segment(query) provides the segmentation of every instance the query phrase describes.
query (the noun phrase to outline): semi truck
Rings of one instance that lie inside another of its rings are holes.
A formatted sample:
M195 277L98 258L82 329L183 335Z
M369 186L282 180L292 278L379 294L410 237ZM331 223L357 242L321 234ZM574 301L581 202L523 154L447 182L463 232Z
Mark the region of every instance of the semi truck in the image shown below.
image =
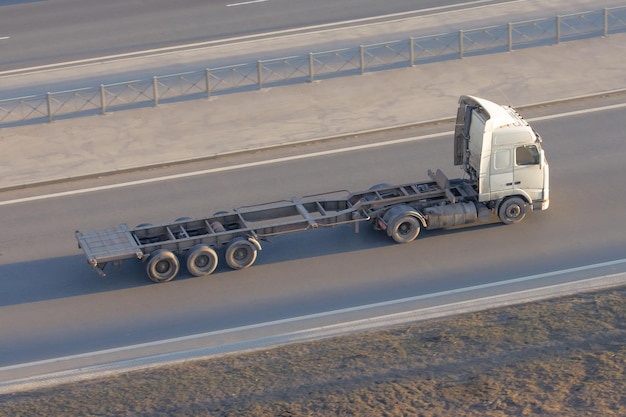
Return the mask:
M359 192L337 191L242 207L203 218L181 218L166 224L142 224L132 228L123 223L116 227L84 232L76 231L75 236L89 263L101 276L105 276L104 269L108 263L117 264L126 259L136 258L145 262L148 277L159 284L176 278L182 262L192 276L205 276L213 273L222 259L233 270L245 269L253 265L264 241L273 236L350 224L358 232L360 224L366 222L398 243L408 243L416 239L423 229L427 230L490 222L495 215L504 225L522 222L528 211L549 209L549 168L540 136L518 112L509 106L502 106L485 99L464 95L459 98L454 134L454 165L462 167L462 178L450 179L439 169L428 172L429 180L402 184L378 184Z

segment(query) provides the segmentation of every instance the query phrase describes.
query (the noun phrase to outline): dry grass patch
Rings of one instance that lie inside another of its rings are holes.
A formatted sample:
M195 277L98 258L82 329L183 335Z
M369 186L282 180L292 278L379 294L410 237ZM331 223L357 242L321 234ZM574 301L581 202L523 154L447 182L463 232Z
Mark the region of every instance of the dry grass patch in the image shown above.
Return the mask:
M586 416L626 416L626 309L624 305L625 288L492 310L393 328L208 360L124 374L114 377L0 397L0 416L377 416Z

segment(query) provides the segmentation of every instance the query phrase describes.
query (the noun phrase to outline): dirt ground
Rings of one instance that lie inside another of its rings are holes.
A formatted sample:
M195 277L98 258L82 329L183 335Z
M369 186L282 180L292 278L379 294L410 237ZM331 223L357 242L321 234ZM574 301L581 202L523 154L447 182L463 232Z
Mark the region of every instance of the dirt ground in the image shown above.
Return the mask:
M0 396L0 416L255 416L280 417L303 416L424 416L626 416L626 310L624 303L626 288L610 290L491 310L375 331L171 366L27 392Z

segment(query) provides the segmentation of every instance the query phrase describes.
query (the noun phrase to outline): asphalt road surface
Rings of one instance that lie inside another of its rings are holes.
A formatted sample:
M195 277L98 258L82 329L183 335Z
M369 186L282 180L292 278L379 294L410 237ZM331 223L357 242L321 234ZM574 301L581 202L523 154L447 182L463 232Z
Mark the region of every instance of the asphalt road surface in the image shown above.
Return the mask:
M488 283L529 275L625 258L626 232L624 173L626 146L622 133L626 109L620 108L536 121L532 123L542 135L551 169L551 206L549 211L530 213L521 224L509 226L496 223L466 229L425 232L413 243L401 246L364 225L359 235L345 227L280 237L265 246L253 268L235 272L222 265L211 277L195 278L183 273L174 281L164 284L150 284L139 261L125 263L102 280L86 263L74 240L73 231L113 226L120 223L165 222L183 216L199 217L233 207L340 189L360 190L382 182L392 183L425 180L427 168L441 168L451 177L461 173L452 163L452 138L444 137L326 155L145 184L0 206L3 231L0 246L0 367L68 355L253 324ZM43 194L81 185L76 183L28 191ZM204 163L203 169L235 162L227 159ZM255 157L271 160L279 154L270 151ZM306 153L307 149L298 148L280 153ZM358 144L357 140L340 144L345 148ZM557 107L544 110L550 114L561 113ZM126 181L121 175L107 181ZM147 176L159 177L158 169ZM1 196L5 200L18 192Z
M106 1L62 0L39 1L35 0L0 1L0 70L28 67L45 64L156 48L310 26L437 8L442 9L459 4L505 3L505 1L422 0L418 1L390 0L383 2L372 0L319 0L314 2L302 0L261 0L251 1L219 0L215 1L186 0L182 8L180 3L164 0L110 0Z

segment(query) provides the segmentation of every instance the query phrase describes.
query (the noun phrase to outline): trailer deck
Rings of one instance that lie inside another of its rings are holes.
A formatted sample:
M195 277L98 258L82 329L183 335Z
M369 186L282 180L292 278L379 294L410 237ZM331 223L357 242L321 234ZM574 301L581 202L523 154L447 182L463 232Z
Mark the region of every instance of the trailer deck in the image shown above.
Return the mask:
M79 247L85 251L89 263L93 265L134 257L141 259L144 255L140 247L134 237L129 227L125 223L116 227L98 230L82 233L76 231L76 235L79 242Z

